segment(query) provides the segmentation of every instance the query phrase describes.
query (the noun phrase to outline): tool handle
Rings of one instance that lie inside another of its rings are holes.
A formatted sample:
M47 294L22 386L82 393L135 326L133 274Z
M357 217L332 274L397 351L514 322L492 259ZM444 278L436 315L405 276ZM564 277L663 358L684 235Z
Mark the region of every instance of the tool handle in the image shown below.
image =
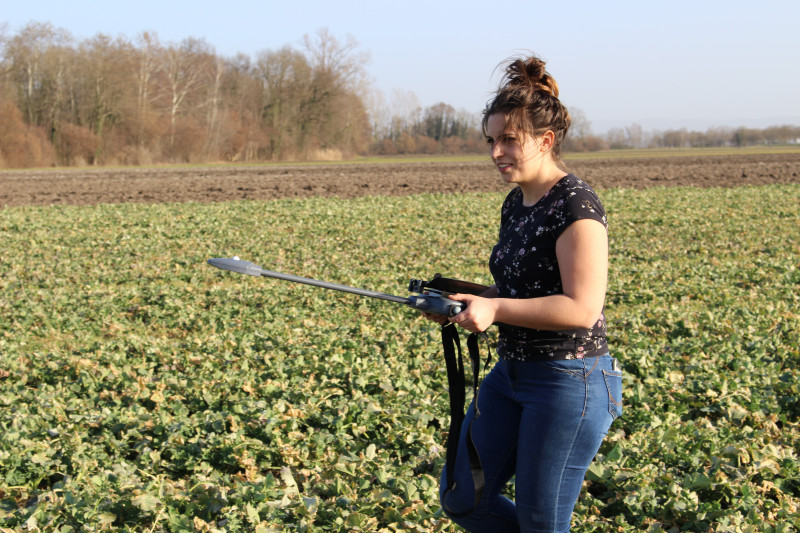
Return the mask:
M464 303L447 298L435 293L429 294L413 295L408 298L408 305L414 308L427 313L436 314L446 316L453 316L459 314L464 308Z

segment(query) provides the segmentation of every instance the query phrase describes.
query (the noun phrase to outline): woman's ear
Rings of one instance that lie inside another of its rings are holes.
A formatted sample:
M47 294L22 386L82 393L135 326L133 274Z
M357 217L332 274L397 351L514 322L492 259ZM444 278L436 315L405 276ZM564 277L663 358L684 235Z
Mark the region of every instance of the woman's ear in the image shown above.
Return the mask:
M542 153L546 153L551 151L555 144L555 135L553 131L547 130L541 135L541 139L539 145Z

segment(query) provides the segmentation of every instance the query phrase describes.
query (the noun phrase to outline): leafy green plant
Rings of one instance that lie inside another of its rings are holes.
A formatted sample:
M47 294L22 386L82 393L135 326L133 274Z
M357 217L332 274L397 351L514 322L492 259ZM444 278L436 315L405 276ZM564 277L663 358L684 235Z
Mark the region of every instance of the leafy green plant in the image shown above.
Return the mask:
M456 531L439 509L437 486L448 422L448 398L437 329L406 308L316 288L223 272L205 265L206 258L238 255L270 269L401 295L409 280L438 273L489 283L485 262L494 240L501 194L191 204L8 208L0 211L4 251L0 264L0 523L2 531L362 531ZM574 531L792 531L800 516L798 336L800 231L797 185L724 189L600 190L609 213L612 259L607 308L613 350L626 367L624 416L616 421L589 474L574 517Z

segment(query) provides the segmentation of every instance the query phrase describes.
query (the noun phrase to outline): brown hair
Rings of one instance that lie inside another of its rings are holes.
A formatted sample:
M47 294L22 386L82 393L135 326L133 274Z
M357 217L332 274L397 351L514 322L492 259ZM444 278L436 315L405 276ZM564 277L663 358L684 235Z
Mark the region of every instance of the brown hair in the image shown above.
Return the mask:
M506 62L506 71L495 96L487 105L483 112L482 126L485 134L489 117L494 114L501 113L505 115L505 128L533 136L540 135L549 130L555 134L555 141L551 152L556 162L562 165L561 156L561 147L571 123L571 118L566 108L558 98L559 90L556 81L545 69L545 62L535 56L524 58L512 58Z

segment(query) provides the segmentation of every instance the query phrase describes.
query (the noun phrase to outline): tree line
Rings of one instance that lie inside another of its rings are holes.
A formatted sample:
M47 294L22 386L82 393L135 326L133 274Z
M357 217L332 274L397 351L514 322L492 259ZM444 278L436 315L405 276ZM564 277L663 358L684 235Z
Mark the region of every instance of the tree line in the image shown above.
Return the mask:
M13 34L0 25L0 167L36 167L56 165L137 165L167 163L237 162L351 158L358 155L381 154L486 153L478 115L443 103L423 108L412 92L395 91L390 99L370 86L366 69L370 57L350 35L342 41L325 29L304 36L299 47L288 46L247 56L221 57L204 39L188 38L178 43L162 43L155 33L143 32L132 39L101 34L80 41L49 23L33 22ZM798 139L798 129L786 126L760 130L711 130L703 134L683 130L644 134L637 125L595 136L583 112L573 109L573 126L564 149L574 151L651 146L716 146L720 143L737 145Z
M67 32L48 23L30 23L11 36L0 27L0 166L14 167L97 164L139 164L226 161L261 161L346 158L373 153L433 153L445 151L476 151L482 144L476 119L443 103L426 108L394 105L398 113L387 116L388 107L369 86L366 69L369 57L352 37L340 41L325 28L303 38L300 47L285 46L277 50L263 50L251 56L221 57L202 39L188 38L178 43L161 43L156 34L144 32L132 39L102 35L78 42Z
M635 123L622 128L611 128L605 134L597 135L592 132L591 124L580 109L573 109L571 113L573 120L569 135L565 141L565 151L593 151L638 148L680 148L739 147L774 144L800 144L800 127L789 125L773 126L761 129L742 127L712 127L703 132L685 128L664 130L646 131L639 125Z

